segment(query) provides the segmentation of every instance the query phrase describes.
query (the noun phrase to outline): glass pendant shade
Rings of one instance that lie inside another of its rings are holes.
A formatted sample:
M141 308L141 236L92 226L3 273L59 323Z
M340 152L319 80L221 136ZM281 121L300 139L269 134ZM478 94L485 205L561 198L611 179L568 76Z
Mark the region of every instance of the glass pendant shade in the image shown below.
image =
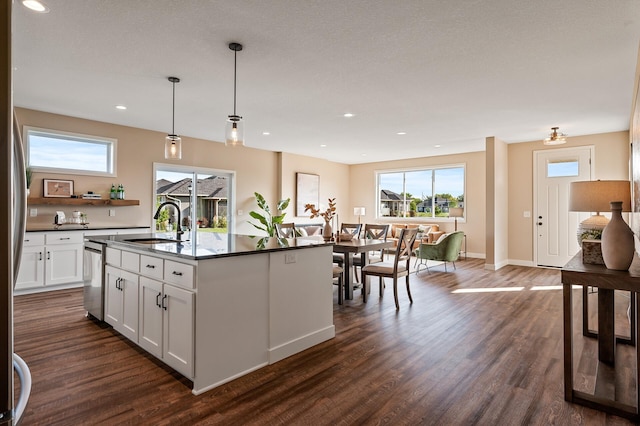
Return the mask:
M225 145L229 147L244 146L244 127L242 117L235 115L230 115L226 121L225 138Z
M181 139L179 136L172 134L166 136L165 143L165 159L172 159L181 160Z

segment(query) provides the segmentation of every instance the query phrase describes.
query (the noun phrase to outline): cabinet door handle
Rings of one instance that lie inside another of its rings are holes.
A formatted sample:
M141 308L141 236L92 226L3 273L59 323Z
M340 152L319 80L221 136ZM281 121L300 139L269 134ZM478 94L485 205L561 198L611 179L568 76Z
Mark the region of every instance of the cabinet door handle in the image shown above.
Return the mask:
M147 263L146 268L149 268L154 269L155 267L155 265L152 265L148 264Z
M123 291L122 284L123 278L118 278L116 281L116 287L121 291Z
M42 252L39 252L39 261L42 261L43 260L43 256Z
M178 276L182 276L183 274L182 272L174 271L173 270L172 274Z
M51 259L50 254L49 250L48 252L47 250L47 260L50 260Z
M162 307L165 311L167 310L167 306L165 304L165 300L167 299L167 295L165 294L162 299Z
M66 237L62 238L62 237L58 239L60 240L70 240L70 237Z
M160 303L160 300L159 299L162 294L163 293L159 292L156 297L156 305L160 308L162 307Z

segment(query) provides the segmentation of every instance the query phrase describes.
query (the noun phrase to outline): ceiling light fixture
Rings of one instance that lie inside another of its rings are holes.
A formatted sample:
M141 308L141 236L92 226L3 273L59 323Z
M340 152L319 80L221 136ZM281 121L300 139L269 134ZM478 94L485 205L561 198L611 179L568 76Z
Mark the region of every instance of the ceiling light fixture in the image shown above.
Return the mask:
M242 117L236 114L236 97L237 75L237 52L243 50L243 45L239 43L233 42L229 44L229 48L234 52L234 96L233 115L229 115L227 121L225 134L226 146L236 147L237 146L244 146L243 127Z
M397 132L397 135L406 135L406 132Z
M268 131L264 131L262 134L266 136L269 136L270 134L270 132Z
M558 131L559 127L551 127L552 131L549 136L543 141L545 145L558 145L563 144L567 142L566 137L567 135Z
M49 8L43 3L37 0L23 0L22 3L24 6L34 11L41 13L47 13L49 12Z
M126 106L122 105L116 105L116 107L115 108L119 110L126 110L127 108Z
M165 140L165 159L181 159L181 137L175 134L175 84L180 82L180 79L176 77L168 77L168 81L172 83L173 87L172 115L172 130L171 134L168 134Z
M354 114L352 113L345 113L342 115L346 118L349 118L354 117Z

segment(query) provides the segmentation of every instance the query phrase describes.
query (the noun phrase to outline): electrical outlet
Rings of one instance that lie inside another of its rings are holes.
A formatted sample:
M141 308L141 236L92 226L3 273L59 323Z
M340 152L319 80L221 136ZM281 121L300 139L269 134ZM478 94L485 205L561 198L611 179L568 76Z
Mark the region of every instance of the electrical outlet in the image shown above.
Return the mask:
M297 254L295 253L286 253L285 256L285 264L297 263Z
M238 210L237 213L238 216L242 216L244 212L242 211L244 210Z
M110 217L114 217L115 215L115 209L109 209L109 215Z
M30 217L37 217L37 208L31 208L30 211Z
M530 218L531 216L531 212L529 211L524 211L523 217L524 216L526 218Z

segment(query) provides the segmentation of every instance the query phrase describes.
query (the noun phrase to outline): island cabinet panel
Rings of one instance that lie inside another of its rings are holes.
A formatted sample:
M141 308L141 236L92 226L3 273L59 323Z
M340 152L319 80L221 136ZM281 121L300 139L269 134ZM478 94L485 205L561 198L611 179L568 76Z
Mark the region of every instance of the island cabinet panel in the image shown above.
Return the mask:
M115 268L111 266L105 266L105 321L112 326L117 331L134 342L138 343L138 298L138 275Z
M269 362L273 363L334 337L333 312L332 253L331 246L292 252L275 252L270 255L269 276L270 287L269 300L270 311L269 322L270 326L269 345Z
M261 253L249 255L200 260L197 269L196 325L196 364L193 393L198 394L244 375L268 364L268 325L269 253Z
M140 277L139 319L140 317L139 345L146 350L188 378L193 378L194 318L194 293L145 277Z

